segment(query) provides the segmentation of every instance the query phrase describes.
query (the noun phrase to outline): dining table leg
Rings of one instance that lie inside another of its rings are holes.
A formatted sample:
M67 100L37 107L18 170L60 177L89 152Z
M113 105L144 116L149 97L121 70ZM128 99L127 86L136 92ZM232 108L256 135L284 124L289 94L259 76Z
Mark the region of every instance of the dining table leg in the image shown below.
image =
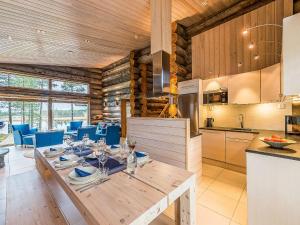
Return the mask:
M195 179L193 179L193 181L190 187L180 198L180 204L179 202L180 208L180 225L196 225L196 195L195 188L196 190L195 183Z

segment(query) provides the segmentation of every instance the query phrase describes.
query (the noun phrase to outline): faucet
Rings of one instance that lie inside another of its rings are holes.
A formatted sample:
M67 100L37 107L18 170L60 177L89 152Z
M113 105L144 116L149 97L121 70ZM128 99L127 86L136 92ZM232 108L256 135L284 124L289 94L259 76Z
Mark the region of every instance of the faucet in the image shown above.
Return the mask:
M244 115L243 114L239 114L239 120L241 129L242 128L244 128Z

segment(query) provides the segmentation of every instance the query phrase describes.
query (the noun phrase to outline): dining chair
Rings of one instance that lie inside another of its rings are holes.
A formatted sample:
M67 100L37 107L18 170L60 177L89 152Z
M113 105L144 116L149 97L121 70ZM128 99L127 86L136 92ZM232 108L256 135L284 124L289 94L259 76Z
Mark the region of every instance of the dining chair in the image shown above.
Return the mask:
M107 146L108 145L116 145L120 143L120 130L121 130L119 125L112 125L107 127L107 131L106 134L97 134L97 140L99 140L101 138L105 138Z
M67 126L67 131L69 132L73 131L77 131L78 129L82 127L83 121L71 121L69 126Z
M31 145L35 144L33 142L34 134L39 130L36 128L30 128L29 124L18 124L16 125L11 125L13 133L14 143L16 145Z
M54 130L56 131L39 132L35 133L35 146L36 148L40 147L44 147L49 146L63 144L63 140L64 132L63 130Z
M92 140L96 141L96 134L97 126L86 126L88 127L83 127L79 128L77 134L73 134L72 136L74 141L78 141L82 140L84 135L88 135L89 139Z

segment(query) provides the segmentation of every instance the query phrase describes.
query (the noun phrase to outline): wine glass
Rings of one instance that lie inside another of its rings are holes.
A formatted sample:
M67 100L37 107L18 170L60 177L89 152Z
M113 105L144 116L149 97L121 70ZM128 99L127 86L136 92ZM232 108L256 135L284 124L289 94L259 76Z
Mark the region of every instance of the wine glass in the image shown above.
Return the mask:
M68 135L66 139L65 138L65 143L66 143L68 147L66 149L67 151L66 152L70 154L71 154L72 150L73 150L73 146L74 144L69 135Z
M104 138L100 138L98 141L98 145L101 146L107 145L106 144L106 139Z
M106 152L104 151L99 151L98 159L99 161L99 170L102 171L100 172L104 174L105 170L105 164L108 160L108 156ZM102 169L102 170L100 169L101 167Z
M131 137L127 137L127 144L130 150L130 152L133 152L135 148L136 144L136 141Z
M84 134L82 141L85 148L87 146L89 139L89 135L88 134Z

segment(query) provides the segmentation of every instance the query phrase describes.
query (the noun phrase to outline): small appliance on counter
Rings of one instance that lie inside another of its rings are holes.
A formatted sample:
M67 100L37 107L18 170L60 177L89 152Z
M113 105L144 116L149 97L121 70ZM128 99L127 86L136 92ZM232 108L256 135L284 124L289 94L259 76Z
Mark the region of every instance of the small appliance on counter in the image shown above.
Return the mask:
M228 104L228 90L226 89L218 89L220 90L210 91L203 92L203 104Z
M286 115L285 118L285 133L288 134L296 135L300 135L300 115Z
M206 127L213 127L214 118L206 118Z

